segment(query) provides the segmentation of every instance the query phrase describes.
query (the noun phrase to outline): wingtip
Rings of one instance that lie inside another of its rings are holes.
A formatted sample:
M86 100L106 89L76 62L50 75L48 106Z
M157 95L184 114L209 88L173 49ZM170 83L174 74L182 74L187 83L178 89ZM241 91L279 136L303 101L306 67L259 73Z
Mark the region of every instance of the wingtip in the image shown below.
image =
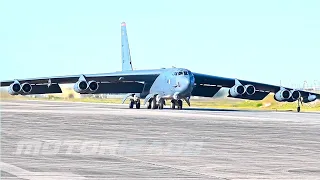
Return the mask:
M121 26L126 26L126 24L127 23L123 22L122 21Z

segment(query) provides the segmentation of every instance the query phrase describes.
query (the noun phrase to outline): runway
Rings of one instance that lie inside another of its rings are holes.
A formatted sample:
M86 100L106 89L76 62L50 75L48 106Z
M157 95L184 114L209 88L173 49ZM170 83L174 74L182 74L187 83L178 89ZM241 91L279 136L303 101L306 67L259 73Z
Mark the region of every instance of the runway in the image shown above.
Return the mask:
M32 180L63 179L230 179L320 179L320 113L272 112L216 110L212 109L160 110L136 109L128 109L128 105L117 105L86 103L54 102L37 101L1 101L1 171L2 179L28 179Z

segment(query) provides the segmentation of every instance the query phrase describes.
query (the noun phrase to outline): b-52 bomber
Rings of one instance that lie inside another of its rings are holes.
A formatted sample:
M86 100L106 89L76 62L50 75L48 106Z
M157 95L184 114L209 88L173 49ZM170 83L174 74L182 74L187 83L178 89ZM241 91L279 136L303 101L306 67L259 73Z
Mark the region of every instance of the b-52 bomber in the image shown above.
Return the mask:
M190 96L213 97L222 87L229 88L228 97L251 100L262 100L270 93L274 93L274 100L281 102L298 102L297 111L300 112L300 104L307 103L320 99L320 95L315 93L296 89L237 79L222 77L194 72L184 68L168 68L145 70L133 70L128 40L126 24L124 21L121 25L122 57L122 71L98 74L87 74L26 79L18 79L1 82L1 87L8 86L8 92L12 95L20 95L62 93L59 84L67 84L74 83L74 91L81 94L97 94L122 93L127 94L123 100L130 99L129 108L133 108L140 109L141 104L140 100L144 98L144 104L149 109L163 109L167 99L171 102L171 109L182 109L184 100L190 106Z

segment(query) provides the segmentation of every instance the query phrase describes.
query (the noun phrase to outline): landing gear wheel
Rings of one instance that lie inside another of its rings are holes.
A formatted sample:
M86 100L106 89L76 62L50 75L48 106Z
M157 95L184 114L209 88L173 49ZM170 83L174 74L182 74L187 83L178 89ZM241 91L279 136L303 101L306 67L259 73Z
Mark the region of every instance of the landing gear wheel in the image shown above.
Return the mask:
M175 109L175 101L173 99L171 102L170 108L171 106L171 109Z
M163 109L164 107L164 101L165 100L161 99L159 101L159 109Z
M179 100L177 101L178 105L178 109L181 110L182 108L182 103L183 105L182 100Z
M151 102L151 109L157 109L158 105L157 107L156 99L154 97Z
M129 108L132 109L134 105L134 101L132 99L129 104Z
M140 102L139 99L136 103L136 109L140 109Z
M147 109L151 109L151 102L149 101L147 105Z
M302 101L300 97L298 100L298 103L297 112L300 112L301 111L300 104L302 105Z

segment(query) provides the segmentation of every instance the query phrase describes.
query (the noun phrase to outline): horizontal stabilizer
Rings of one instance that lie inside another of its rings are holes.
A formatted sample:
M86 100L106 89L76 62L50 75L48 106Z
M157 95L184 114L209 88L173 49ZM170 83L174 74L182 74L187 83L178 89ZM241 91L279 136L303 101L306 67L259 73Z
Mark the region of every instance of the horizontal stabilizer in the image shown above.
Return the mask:
M28 93L28 95L39 94L45 94L58 93L62 93L60 86L57 84L53 84L48 87L48 85L44 84L40 85L31 85L32 87L32 89L30 93Z
M99 87L97 91L91 94L96 94L113 93L141 93L143 89L144 85L143 83L131 82L123 82L119 83L99 83ZM87 93L80 93L83 94L89 94Z
M209 97L213 97L221 88L222 87L212 86L208 86L198 85L196 86L195 86L192 92L192 96L196 96Z
M234 97L229 94L228 97L236 98L240 99L255 100L263 100L269 93L270 92L265 92L257 91L252 95L245 95Z

